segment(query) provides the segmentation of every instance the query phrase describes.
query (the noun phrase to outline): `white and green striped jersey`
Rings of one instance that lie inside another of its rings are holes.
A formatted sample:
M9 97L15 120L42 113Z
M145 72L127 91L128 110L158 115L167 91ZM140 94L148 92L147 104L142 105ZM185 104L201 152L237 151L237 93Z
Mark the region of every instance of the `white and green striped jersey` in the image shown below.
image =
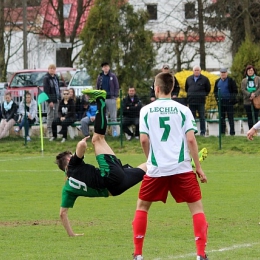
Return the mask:
M177 102L170 99L157 99L157 100L143 107L140 112L140 134L148 134L150 141L150 149L147 161L147 176L154 177L167 176L187 172L192 170L191 161L186 139L186 133L191 130L197 133L197 127L193 116L189 108Z

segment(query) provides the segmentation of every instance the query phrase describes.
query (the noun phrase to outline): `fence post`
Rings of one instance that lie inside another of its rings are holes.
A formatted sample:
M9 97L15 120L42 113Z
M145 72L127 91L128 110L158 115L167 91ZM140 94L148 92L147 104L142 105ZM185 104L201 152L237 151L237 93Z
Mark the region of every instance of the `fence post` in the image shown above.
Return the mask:
M218 88L218 109L219 113L218 111L219 117L219 121L218 119L219 123L219 148L221 151L221 137L222 139L221 134L221 101L222 103L221 99L221 95L220 88Z
M28 120L27 118L26 103L26 89L24 92L24 101L23 99L24 105L24 118L21 120L24 120L24 139L25 145L26 147L27 143L26 128L28 123L27 120ZM19 104L18 105L19 107Z
M123 143L123 137L122 122L122 116L123 112L122 109L123 111L122 104L122 89L119 90L120 96L119 94L120 100L120 144L122 149Z

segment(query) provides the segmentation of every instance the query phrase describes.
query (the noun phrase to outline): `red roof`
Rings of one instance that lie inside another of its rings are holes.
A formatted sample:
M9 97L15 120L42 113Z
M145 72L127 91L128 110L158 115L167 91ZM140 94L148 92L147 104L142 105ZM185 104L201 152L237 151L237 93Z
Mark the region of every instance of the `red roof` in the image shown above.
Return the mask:
M54 8L56 9L58 5L58 0L42 0L40 6L27 6L27 15L28 29L31 25L35 30L35 27L45 35L49 37L59 37L60 35L58 19L56 14ZM83 0L83 5L80 9L83 13L79 21L77 21L77 15L78 1L70 0L63 0L63 4L71 4L71 6L68 18L64 19L64 29L66 37L69 37L73 31L73 26L78 22L76 33L78 35L83 28L86 22L88 14L90 9L93 4L93 0ZM19 7L15 8L5 8L5 21L10 22L6 25L15 24L21 27L23 23L23 8Z
M50 37L58 37L60 34L59 30L58 21L55 11L52 6L48 0L43 0L42 3L42 9L46 11L44 13L43 15L44 17L42 29L43 35L47 35ZM77 17L77 9L78 1L70 0L63 0L63 4L71 4L71 7L70 12L68 18L64 19L64 28L66 36L69 37L73 31L73 27L76 21ZM89 11L93 1L91 0L83 0L83 9L83 14L80 19L77 29L77 35L80 33L84 26L86 22ZM54 8L57 8L58 2L57 0L53 0L52 3L53 1Z
M19 7L17 8L5 8L4 11L4 18L6 23L20 25L23 23L23 8ZM34 22L37 18L37 17L40 12L41 7L40 6L36 6L34 7L27 7L27 20L30 24L30 22Z
M168 33L154 33L153 37L153 41L156 42L168 43L175 42L183 42L185 39L185 35L182 32L178 33L170 32L166 32ZM207 32L209 33L205 33L205 41L208 42L221 42L225 41L225 36L223 33L219 32ZM187 35L187 39L186 40L189 42L198 42L199 40L199 35L195 33L191 33Z

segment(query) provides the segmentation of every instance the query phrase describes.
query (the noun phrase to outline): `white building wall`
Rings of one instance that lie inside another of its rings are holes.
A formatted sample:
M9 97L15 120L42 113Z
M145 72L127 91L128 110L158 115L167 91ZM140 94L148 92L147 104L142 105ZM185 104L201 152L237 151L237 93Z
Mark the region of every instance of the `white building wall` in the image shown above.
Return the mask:
M32 34L28 34L27 40L28 60L28 69L47 68L50 64L56 64L56 43L55 43L49 39L39 37L39 35ZM10 58L7 71L12 73L18 70L24 69L23 50L23 45L22 47L23 39L23 32L15 32L11 37L11 49L10 53L13 54ZM80 45L79 47L73 49L73 56L75 56L81 49ZM56 42L59 42L58 38Z
M189 24L192 24L196 22L195 20L185 20L185 14L184 10L185 4L189 1L163 0L129 0L129 3L134 6L135 10L142 9L147 10L147 4L157 4L157 20L150 20L146 28L150 30L154 33L165 33L166 36L168 31L173 33L175 32L179 32L183 29L185 30ZM230 67L232 62L232 58L230 50L230 42L227 36L224 42L214 43L207 43L206 46L206 65L207 69L214 70L218 70L221 66ZM169 63L169 65L174 67L176 63L175 56L173 52L174 43L165 43L158 49L157 62L156 68L161 68L164 63ZM199 48L199 44L194 42L188 44L185 48L182 57L183 60L189 60L194 54L195 50ZM197 55L194 61L189 65L192 67L197 64L199 64L199 55ZM194 0L195 4L198 2ZM213 1L208 0L209 3Z
M194 20L185 21L184 6L187 1L165 0L129 0L129 3L134 6L135 10L142 9L147 9L147 4L157 4L157 20L151 20L146 27L148 29L153 31L153 33L163 33L166 35L168 31L174 33L186 28L189 23L194 23ZM37 35L32 34L28 34L28 69L39 68L46 68L51 63L56 63L56 44L50 40L41 38ZM218 70L221 66L230 67L232 62L230 47L230 43L227 36L225 42L215 43L206 43L206 50L207 55L206 60L206 65L209 70ZM23 69L23 49L22 45L23 39L23 32L15 32L11 38L11 53L15 53L10 59L8 66L8 72L12 72ZM176 64L176 60L174 52L174 43L164 43L159 47L156 62L156 68L161 68L163 64L167 63L174 68ZM182 54L182 60L185 61L189 60L194 54L195 50L199 48L199 44L195 42L187 44ZM199 64L199 55L197 55L192 63L187 65L192 68L195 64ZM74 56L79 51L81 47L79 47L73 51ZM157 48L157 44L154 44L155 48Z
M27 45L28 69L42 68L46 68L51 63L55 63L56 58L55 55L55 45L49 40L40 39L38 35L32 34L28 34L27 39ZM11 57L8 64L8 72L14 72L18 70L24 69L23 48L23 32L15 32L11 37L11 47L10 51Z

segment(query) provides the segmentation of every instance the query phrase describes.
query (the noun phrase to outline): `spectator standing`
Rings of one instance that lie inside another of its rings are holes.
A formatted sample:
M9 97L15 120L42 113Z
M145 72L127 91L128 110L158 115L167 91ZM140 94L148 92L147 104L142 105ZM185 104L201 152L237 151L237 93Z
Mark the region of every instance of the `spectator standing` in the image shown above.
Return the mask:
M63 136L61 142L65 142L67 138L68 126L72 125L76 120L75 115L75 105L74 100L69 97L69 92L68 90L64 90L63 94L63 98L60 103L59 105L58 112L58 116L52 123L52 137L48 140L51 141L57 139L57 125L61 125L61 131L58 133Z
M58 117L58 112L59 102L61 98L61 96L58 76L55 74L56 70L56 65L54 64L50 64L48 68L48 72L45 76L43 80L44 92L48 95L49 99L47 101L47 129L49 137L51 137L52 133L52 123L54 119Z
M135 88L133 87L129 87L128 91L128 95L123 100L122 106L123 110L123 116L122 127L123 131L127 134L127 140L131 140L134 135L136 139L139 139L139 119L140 111L142 107L142 105L141 101L136 94ZM135 127L135 134L129 130L131 129L127 128L132 125L136 126Z
M197 180L196 172L202 183L208 182L199 161L198 149L194 133L198 130L194 124L194 118L189 108L177 102L171 100L171 93L173 86L173 76L169 73L159 73L155 79L155 94L158 99L141 109L140 116L140 141L147 160L147 171L144 177L140 188L135 215L133 222L133 239L135 248L134 255L134 260L143 260L142 251L147 225L148 212L152 202L161 201L165 203L169 192L177 203L186 202L189 208L193 221L195 241L197 249L197 260L208 260L205 251L207 240L207 224L201 199L201 192L199 184ZM195 164L196 173L193 172L191 164L191 156Z
M97 110L97 104L94 102L89 103L88 101L84 101L85 113L83 116L83 117L80 122L81 122L81 127L80 129L85 137L88 137L89 135L89 125L95 121L96 114Z
M200 66L196 65L193 68L193 75L189 76L186 80L185 85L185 90L187 93L187 101L194 118L196 118L196 113L197 111L199 115L200 125L200 134L201 136L205 136L206 129L205 122L205 108L206 96L209 94L210 90L210 84L209 79L205 76L201 74L201 70Z
M108 62L104 62L101 64L102 70L102 71L98 77L97 80L96 88L101 90L105 90L107 94L106 99L106 104L107 118L109 112L111 122L117 122L117 109L116 100L119 96L119 85L118 80L116 75L110 71L110 67ZM115 137L118 135L116 125L112 126L112 136Z
M11 92L6 92L4 96L4 101L2 104L1 111L2 109L2 118L0 124L0 139L7 137L9 133L9 131L14 125L18 119L18 114L17 112L18 108L17 104L13 101L11 96Z
M177 98L180 90L180 87L178 81L174 75L174 87L171 94L172 99L173 99ZM152 87L151 85L150 94L150 100L152 103L155 99L154 82L153 83ZM168 64L164 64L162 68L162 72L167 73L171 72L170 71L170 68Z
M221 68L220 71L220 78L216 80L214 90L214 94L217 101L219 103L218 90L220 90L221 102L221 133L225 135L226 124L225 120L226 114L228 119L230 128L230 135L235 135L234 118L234 106L237 102L237 98L236 97L238 92L236 83L235 82L232 78L228 76L228 73L226 68Z
M241 84L241 89L243 96L243 100L244 108L246 112L248 121L248 126L250 130L256 122L258 122L259 109L256 109L253 104L252 101L255 97L260 95L260 77L256 75L256 70L252 65L248 65L245 70L245 77L242 81Z
M19 105L19 109L18 112L21 117L19 125L16 129L15 127L15 132L19 133L23 126L25 129L25 135L27 139L27 141L31 141L31 139L29 135L29 128L35 123L37 116L37 103L32 97L31 93L27 91L26 90L25 98L25 102L23 99ZM26 111L26 118L25 115L25 109Z

